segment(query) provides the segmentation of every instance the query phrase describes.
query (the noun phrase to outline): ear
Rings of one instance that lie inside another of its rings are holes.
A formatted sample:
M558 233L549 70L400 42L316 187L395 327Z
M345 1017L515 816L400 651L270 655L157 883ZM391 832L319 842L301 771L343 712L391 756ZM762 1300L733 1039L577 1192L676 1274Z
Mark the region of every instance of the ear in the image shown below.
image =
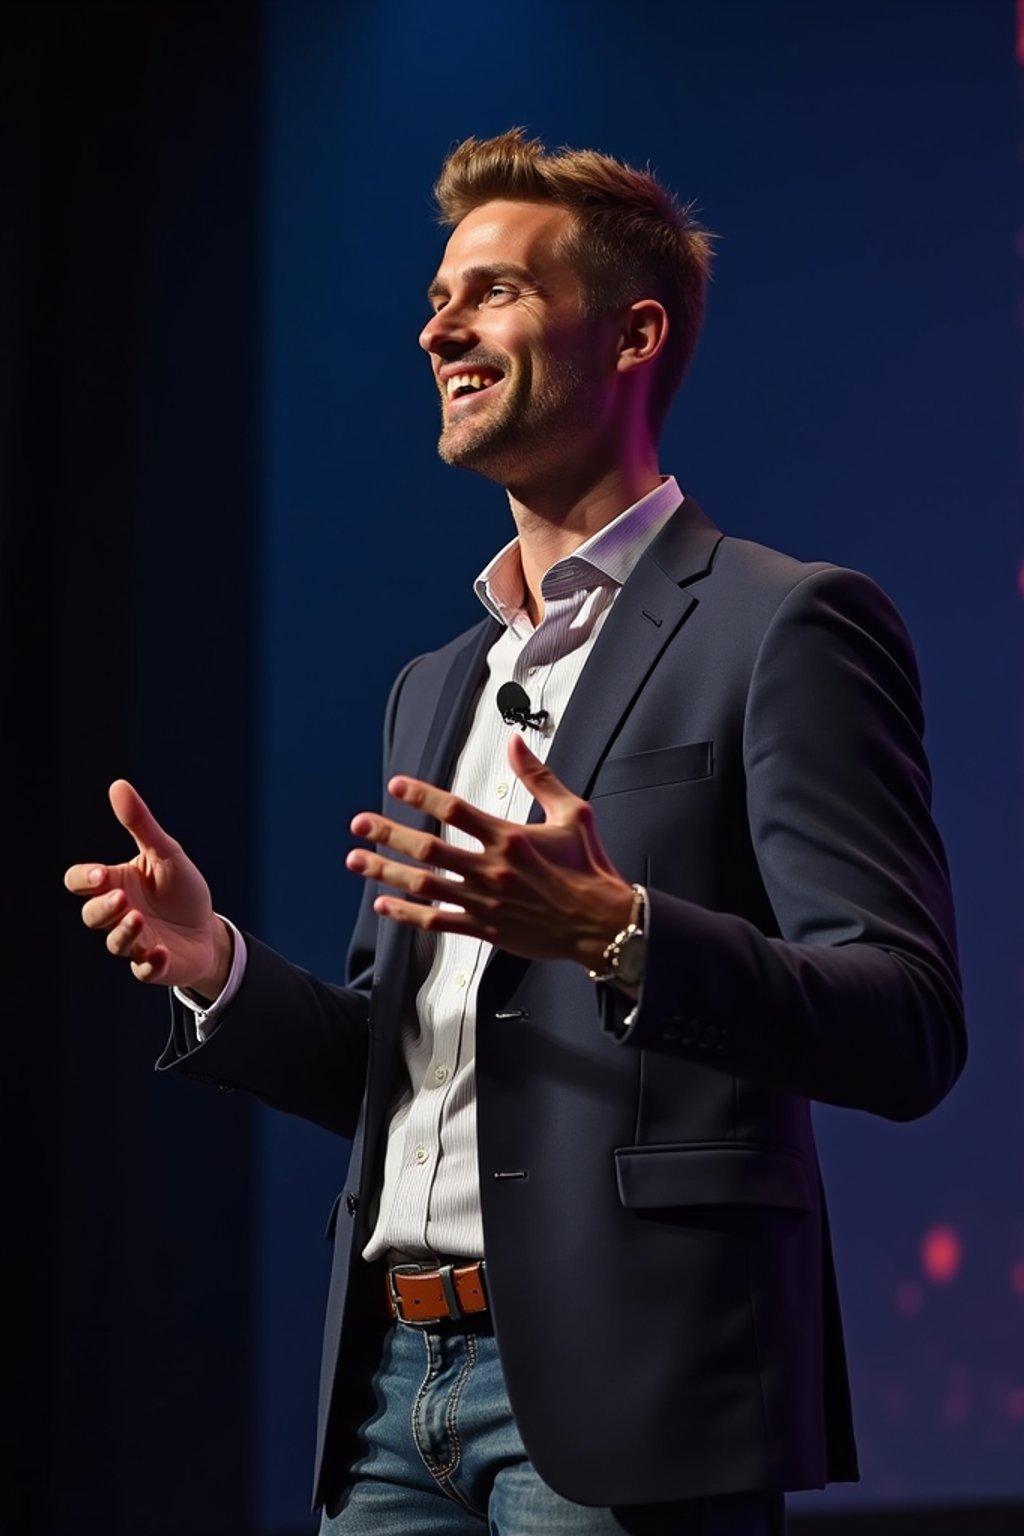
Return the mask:
M630 372L653 362L662 350L668 335L669 322L665 307L654 298L635 301L624 313L619 338L616 366L619 372Z

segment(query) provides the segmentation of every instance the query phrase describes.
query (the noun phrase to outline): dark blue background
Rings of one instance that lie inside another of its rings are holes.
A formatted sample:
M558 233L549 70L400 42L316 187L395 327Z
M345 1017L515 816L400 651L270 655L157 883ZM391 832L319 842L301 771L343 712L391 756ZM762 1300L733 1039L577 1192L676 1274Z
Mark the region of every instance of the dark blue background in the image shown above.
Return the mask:
M401 662L475 620L471 578L511 529L501 492L437 462L435 398L415 340L444 238L432 223L429 188L451 143L523 123L551 144L591 145L654 168L721 237L706 332L663 442L663 463L727 531L869 571L897 600L914 635L922 667L938 813L954 872L972 1040L969 1071L950 1101L925 1122L906 1127L839 1112L817 1113L849 1339L865 1481L825 1495L825 1507L1024 1493L1024 1299L1011 1280L1023 1260L1021 948L1021 526L1019 504L1020 331L1016 321L1013 7L1002 0L636 1L530 0L489 8L273 0L266 29L260 684L260 929L271 942L322 974L338 977L357 892L343 868L349 815L376 802L378 728L388 684ZM260 1517L266 1531L303 1527L326 1259L318 1233L343 1176L345 1150L315 1130L264 1113L260 1126ZM963 1266L948 1286L922 1278L921 1238L934 1225L952 1226L963 1244ZM900 1311L899 1289L918 1282L919 1311Z

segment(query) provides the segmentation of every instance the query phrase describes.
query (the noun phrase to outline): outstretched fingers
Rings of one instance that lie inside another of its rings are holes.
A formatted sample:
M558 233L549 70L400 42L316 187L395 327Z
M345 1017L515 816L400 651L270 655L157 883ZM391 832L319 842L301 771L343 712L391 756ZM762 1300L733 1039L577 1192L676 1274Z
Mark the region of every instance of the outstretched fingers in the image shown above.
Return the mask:
M63 877L65 888L74 894L79 895L99 894L109 889L113 873L107 866L94 863L75 864L67 869Z
M388 860L376 853L361 849L350 851L346 858L346 868L366 878L401 891L421 902L450 902L463 900L462 881L450 880L419 864Z
M418 864L463 874L472 868L477 856L472 851L457 847L432 834L405 826L388 818L363 812L354 817L349 828L355 835L409 858ZM353 862L349 856L348 868L365 872L363 865ZM362 854L365 850L354 850L354 854Z
M108 792L111 806L117 819L133 837L138 851L154 860L166 859L175 853L178 845L162 828L142 798L129 782L122 779L111 784ZM63 876L65 888L76 895L95 897L112 894L124 878L126 866L122 863L111 866L96 861L71 865ZM90 927L106 926L97 919L101 910L90 899L83 910L83 918Z
M167 859L177 850L177 844L163 829L137 791L127 780L121 779L112 783L108 792L111 806L118 820L132 836L139 851L156 859Z
M433 933L446 932L494 943L498 935L497 927L477 913L448 905L426 905L420 902L411 902L392 895L381 895L374 900L374 910L377 915Z
M553 771L533 753L520 733L513 732L508 742L508 759L515 774L541 806L547 820L563 820L574 813L581 803L578 797L566 787Z
M441 823L457 828L486 846L491 844L505 823L474 806L460 797L422 781L402 776L389 780L388 791L399 801L422 810Z

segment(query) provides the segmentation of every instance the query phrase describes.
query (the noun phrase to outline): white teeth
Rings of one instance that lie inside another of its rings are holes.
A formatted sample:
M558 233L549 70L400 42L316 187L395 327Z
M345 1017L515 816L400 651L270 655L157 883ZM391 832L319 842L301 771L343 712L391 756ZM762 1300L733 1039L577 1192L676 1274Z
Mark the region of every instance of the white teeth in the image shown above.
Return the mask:
M500 375L496 374L467 373L450 377L445 382L447 398L451 399L463 388L471 388L478 391L497 381Z

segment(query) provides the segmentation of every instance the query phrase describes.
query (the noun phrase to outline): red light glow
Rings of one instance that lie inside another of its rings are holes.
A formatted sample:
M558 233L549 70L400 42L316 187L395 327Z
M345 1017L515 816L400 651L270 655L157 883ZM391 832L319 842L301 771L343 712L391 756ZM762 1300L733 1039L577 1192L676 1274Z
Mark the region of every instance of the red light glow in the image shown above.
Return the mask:
M937 1285L948 1285L959 1272L962 1262L962 1247L959 1237L953 1228L946 1226L936 1226L926 1231L921 1246L921 1268L927 1279Z

